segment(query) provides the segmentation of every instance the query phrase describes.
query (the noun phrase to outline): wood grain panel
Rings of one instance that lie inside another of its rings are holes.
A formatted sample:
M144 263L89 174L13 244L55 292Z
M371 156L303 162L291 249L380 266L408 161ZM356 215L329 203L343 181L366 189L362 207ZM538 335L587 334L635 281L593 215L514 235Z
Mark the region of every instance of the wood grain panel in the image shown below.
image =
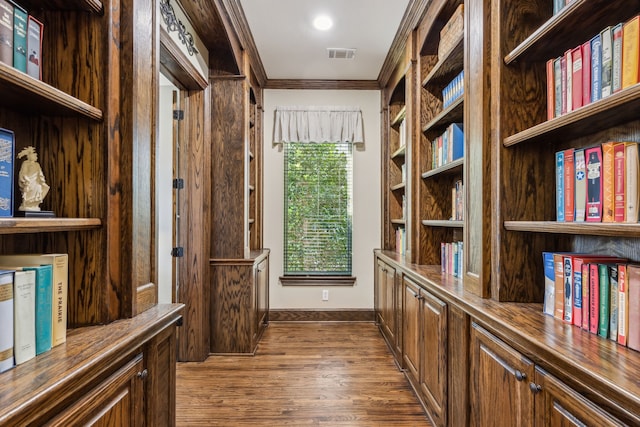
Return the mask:
M162 426L175 426L176 412L176 339L175 328L170 328L162 331L145 345L145 367L151 375L145 380L146 394L145 417L147 425Z
M332 322L369 322L374 321L374 311L365 309L359 310L347 310L343 309L327 310L318 310L290 309L286 310L276 309L269 309L269 322L323 322L327 321Z
M468 425L469 421L469 327L470 324L469 317L461 308L454 304L448 304L448 337L449 375L447 376L448 386L448 419L449 425L456 426Z

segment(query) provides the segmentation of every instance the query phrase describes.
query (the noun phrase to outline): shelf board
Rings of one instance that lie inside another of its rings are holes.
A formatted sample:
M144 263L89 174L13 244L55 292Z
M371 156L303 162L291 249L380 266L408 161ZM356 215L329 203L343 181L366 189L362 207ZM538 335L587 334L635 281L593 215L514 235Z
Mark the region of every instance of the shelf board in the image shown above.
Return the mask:
M406 185L406 183L405 182L401 182L401 183L394 185L390 187L391 191L395 191L403 189L405 189Z
M459 39L451 50L446 54L444 58L440 59L422 82L422 87L431 86L444 87L459 73L463 70L464 51L463 46L464 34L460 34Z
M539 221L504 221L504 228L509 231L535 232L540 233L567 234L621 237L640 237L640 223L619 223L573 222Z
M398 149L391 154L391 159L394 159L398 157L404 157L406 153L406 145L404 145Z
M392 219L389 221L393 224L400 225L405 225L405 222L407 222L403 219Z
M101 219L97 218L26 218L15 217L11 218L4 218L0 219L0 234L14 234L44 232L58 232L84 230L94 229L99 228L102 224Z
M633 6L626 0L573 0L558 13L554 15L509 53L505 56L504 61L507 65L521 58L526 58L527 61L544 61L558 56L567 50L585 42L585 34L596 34L608 25L614 25L631 17L630 9L637 8L637 0Z
M439 175L452 174L458 173L462 172L464 163L464 157L456 160L434 169L425 172L421 175L423 179Z
M21 0L20 3L28 11L36 9L51 10L79 10L93 12L99 15L104 15L104 7L101 1L97 0Z
M0 91L2 95L1 105L32 113L39 113L57 116L64 115L78 115L87 117L98 121L102 120L103 115L102 111L59 90L47 84L13 68L0 62Z
M444 220L421 220L422 225L434 227L453 228L464 228L464 221Z
M462 95L451 105L446 109L444 109L441 113L437 115L428 123L423 127L423 132L440 129L445 127L449 124L455 122L461 122L463 118L463 113L464 95Z
M531 142L558 137L569 139L587 135L601 129L612 127L638 118L638 111L640 111L640 83L559 117L541 123L504 139L502 144L506 147L527 141Z
M394 127L395 126L399 125L401 121L405 118L406 114L406 106L403 106L401 110L399 112L391 121L390 126Z

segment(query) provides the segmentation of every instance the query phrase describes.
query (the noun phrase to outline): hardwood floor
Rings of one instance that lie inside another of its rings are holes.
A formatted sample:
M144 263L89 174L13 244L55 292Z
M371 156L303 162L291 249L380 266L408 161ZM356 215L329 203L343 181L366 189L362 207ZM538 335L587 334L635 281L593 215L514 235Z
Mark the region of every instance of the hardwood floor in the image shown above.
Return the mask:
M390 353L374 323L282 323L272 322L266 330L255 356L213 356L202 362L177 363L177 426L184 426L333 426L431 426L404 376L397 368Z

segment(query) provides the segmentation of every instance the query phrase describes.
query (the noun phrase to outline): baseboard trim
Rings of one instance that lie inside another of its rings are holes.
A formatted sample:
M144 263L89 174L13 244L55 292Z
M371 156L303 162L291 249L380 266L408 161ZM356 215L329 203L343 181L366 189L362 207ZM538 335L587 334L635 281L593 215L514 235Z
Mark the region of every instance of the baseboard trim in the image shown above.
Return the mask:
M375 311L368 309L359 309L349 310L342 309L320 310L292 309L288 310L269 310L269 322L285 321L300 322L321 322L325 321L346 322L375 322Z

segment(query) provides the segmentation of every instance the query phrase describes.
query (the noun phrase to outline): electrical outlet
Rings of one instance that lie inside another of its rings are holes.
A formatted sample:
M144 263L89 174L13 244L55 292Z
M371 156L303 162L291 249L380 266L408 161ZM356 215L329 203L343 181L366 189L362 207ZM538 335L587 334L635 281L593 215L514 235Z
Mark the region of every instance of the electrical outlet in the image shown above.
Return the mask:
M327 290L323 290L322 293L322 300L324 301L328 301L329 299L329 291Z

